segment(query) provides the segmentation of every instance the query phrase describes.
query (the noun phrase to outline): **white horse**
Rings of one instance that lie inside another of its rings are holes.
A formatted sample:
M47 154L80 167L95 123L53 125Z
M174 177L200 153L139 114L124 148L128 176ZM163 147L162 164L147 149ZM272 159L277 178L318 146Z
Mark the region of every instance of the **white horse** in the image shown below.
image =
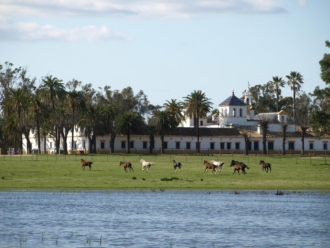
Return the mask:
M143 159L140 160L140 161L142 164L142 170L146 169L146 171L148 171L152 164L153 166L154 164L154 162L148 162Z
M223 165L224 167L224 162L211 160L210 163L212 163L215 167L216 165L216 170L221 172L222 170Z

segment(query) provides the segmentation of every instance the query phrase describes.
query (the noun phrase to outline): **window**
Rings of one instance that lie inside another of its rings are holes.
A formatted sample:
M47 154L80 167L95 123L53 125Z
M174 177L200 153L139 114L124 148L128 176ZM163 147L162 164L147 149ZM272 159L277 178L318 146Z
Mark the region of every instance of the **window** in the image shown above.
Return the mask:
M101 149L105 149L105 142L103 141L101 141L100 146Z
M147 149L147 141L143 141L143 149Z
M294 150L294 141L290 141L289 144L289 150Z
M227 150L230 150L231 148L231 143L227 143Z
M259 142L258 141L254 141L254 150L259 150Z
M314 144L315 143L311 142L309 144L309 149L312 150L314 149Z
M186 142L186 149L192 149L190 148L191 144L190 142Z
M130 148L133 149L134 147L134 141L130 141Z
M248 142L248 150L251 151L252 149L252 143L250 142Z
M281 122L284 123L284 116L281 116Z
M327 143L323 143L323 148L324 150L328 150L328 144Z
M241 118L243 115L243 111L241 107L239 112L241 112L239 114Z
M124 149L126 148L126 142L125 141L121 141L121 148Z
M235 149L238 150L240 149L240 143L236 142L238 143L235 143Z
M225 144L226 143L222 142L220 144L220 149L224 150L225 148Z
M250 102L248 97L246 100L247 105L251 105L250 104L249 102Z
M270 150L274 150L274 142L272 141L268 141L268 149Z
M214 143L210 143L210 149L213 150L214 150L215 144Z
M234 108L233 111L233 117L236 117L236 108Z
M167 149L168 147L168 142L166 141L167 142L163 142L164 149Z
M200 126L203 126L203 121L201 119L200 124Z
M176 142L176 149L180 149L180 142Z

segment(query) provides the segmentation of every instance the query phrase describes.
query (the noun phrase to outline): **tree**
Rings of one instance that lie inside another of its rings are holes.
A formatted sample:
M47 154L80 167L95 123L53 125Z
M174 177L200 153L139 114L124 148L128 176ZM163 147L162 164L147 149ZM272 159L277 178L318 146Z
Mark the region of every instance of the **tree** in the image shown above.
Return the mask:
M56 107L55 102L61 100L59 99L64 99L65 93L66 93L64 85L61 80L55 77L50 76L46 76L43 80L42 78L42 84L39 89L42 93L42 97L43 101L50 104L52 109L53 115L53 124L55 128L56 142L56 148L59 153L60 151L60 132L58 132L58 122L56 116Z
M301 155L304 155L305 147L304 140L306 133L309 128L309 116L313 109L312 103L312 99L305 93L303 91L296 100L297 108L298 110L296 114L296 121L297 125L301 132L301 138L302 144L301 151Z
M323 59L319 61L319 62L321 69L321 77L323 81L327 84L330 84L330 54L324 54L324 55ZM328 48L330 48L330 42L328 41L325 42L325 43Z
M166 101L166 104L165 102L164 106L167 112L171 113L175 120L176 120L178 126L184 118L183 111L183 103L174 99L169 100L171 101Z
M67 94L67 99L69 106L71 110L71 116L72 120L71 121L72 125L71 130L71 150L73 154L74 148L74 128L77 122L76 117L76 112L82 110L86 108L85 100L83 95L82 92L76 90L77 86L78 86L82 83L80 81L73 79L74 80L68 82L67 85L68 86L73 88L72 91L68 91Z
M275 93L276 97L276 105L277 113L279 110L279 98L281 94L281 87L284 87L285 82L284 81L281 77L275 76L274 78L273 76L273 81L269 81L268 83L272 92Z
M197 153L200 153L200 145L199 138L200 140L199 127L199 122L200 118L208 117L207 116L207 112L208 114L211 110L211 106L212 102L210 102L210 99L206 97L205 93L204 93L200 90L196 91L196 90L184 98L184 100L185 116L189 116L190 118L194 118L194 126L196 130L197 140L196 149L197 147Z
M286 141L286 135L288 124L286 123L282 123L281 128L282 126L282 155L286 155L286 151L285 147Z
M253 130L251 126L247 126L239 128L240 133L243 135L245 143L245 155L248 155L249 153L249 145L251 141L251 137L253 132Z
M164 148L164 135L169 134L174 131L177 126L177 121L176 121L174 116L171 112L164 110L155 110L154 109L152 118L149 121L149 125L154 125L155 127L156 132L160 135L161 139L161 154L165 153Z
M315 98L314 101L317 107L312 113L310 117L309 122L316 136L319 137L323 135L330 135L330 87L328 87L321 89L317 86L312 94ZM322 60L319 61L321 72L321 78L326 84L330 84L330 54L325 54ZM326 46L330 48L330 42L326 40Z
M287 83L290 87L293 92L293 117L294 123L296 120L296 110L295 106L296 102L296 93L300 90L301 86L304 82L303 81L303 77L300 73L292 70L290 74L286 76L288 80Z
M116 126L117 132L124 134L126 134L127 140L127 153L130 153L130 134L138 132L140 130L144 123L142 116L141 116L137 113L132 111L128 111L119 115L116 121Z

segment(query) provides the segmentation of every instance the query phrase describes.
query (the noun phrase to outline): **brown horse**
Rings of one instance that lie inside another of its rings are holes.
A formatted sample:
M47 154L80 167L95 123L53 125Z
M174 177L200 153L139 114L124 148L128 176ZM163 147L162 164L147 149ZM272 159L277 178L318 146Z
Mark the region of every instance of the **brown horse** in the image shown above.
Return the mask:
M268 170L270 170L271 173L271 164L269 163L267 163L262 160L261 159L259 164L262 165L262 170L266 171L268 174Z
M132 167L132 164L129 162L120 162L119 166L124 166L122 167L124 168L125 172L129 172L127 170L128 168L131 173L131 171L135 172L134 171Z
M244 175L248 173L244 170L247 169L249 169L249 167L245 164L242 162L237 161L233 160L232 159L230 166L233 166L234 167L234 171L233 174L237 171L240 176L240 169Z
M90 171L93 163L93 162L86 161L82 159L81 158L81 162L83 170L85 170L85 168L87 165L90 169Z
M213 172L216 173L216 169L215 171L216 166L212 163L207 162L209 161L204 160L204 163L203 163L205 166L204 174L208 169L212 169L212 173L211 171L212 174Z

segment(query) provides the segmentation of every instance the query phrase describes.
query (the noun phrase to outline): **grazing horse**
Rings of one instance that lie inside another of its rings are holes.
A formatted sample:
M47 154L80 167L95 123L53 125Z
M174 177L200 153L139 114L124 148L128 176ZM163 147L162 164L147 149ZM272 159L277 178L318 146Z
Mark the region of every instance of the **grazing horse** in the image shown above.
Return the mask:
M216 169L215 171L216 166L212 163L211 163L207 161L205 159L203 165L204 163L205 167L204 174L208 169L212 169L212 173L211 171L212 174L214 172L216 175Z
M140 160L140 161L142 164L142 169L143 171L146 167L146 171L148 171L152 164L153 166L154 164L154 162L148 162L143 159Z
M175 172L176 172L178 168L180 172L181 170L182 165L181 162L176 162L174 159L173 161L173 165Z
M210 163L214 163L212 164L216 166L216 170L221 172L224 165L224 162L211 160Z
M122 167L124 168L125 172L129 172L127 170L128 168L131 173L131 171L135 172L134 171L132 167L132 164L129 162L120 162L119 166L124 166Z
M83 170L85 170L85 168L87 165L90 169L90 171L93 163L93 162L86 161L82 159L81 158L81 162Z
M267 163L262 160L261 159L259 164L262 165L262 170L266 171L268 174L268 170L270 170L271 173L271 164L269 163Z
M232 159L230 166L233 166L234 167L234 171L233 174L237 171L240 176L240 169L244 175L248 173L244 170L247 169L249 169L249 167L245 164L242 162L237 161L233 160Z

